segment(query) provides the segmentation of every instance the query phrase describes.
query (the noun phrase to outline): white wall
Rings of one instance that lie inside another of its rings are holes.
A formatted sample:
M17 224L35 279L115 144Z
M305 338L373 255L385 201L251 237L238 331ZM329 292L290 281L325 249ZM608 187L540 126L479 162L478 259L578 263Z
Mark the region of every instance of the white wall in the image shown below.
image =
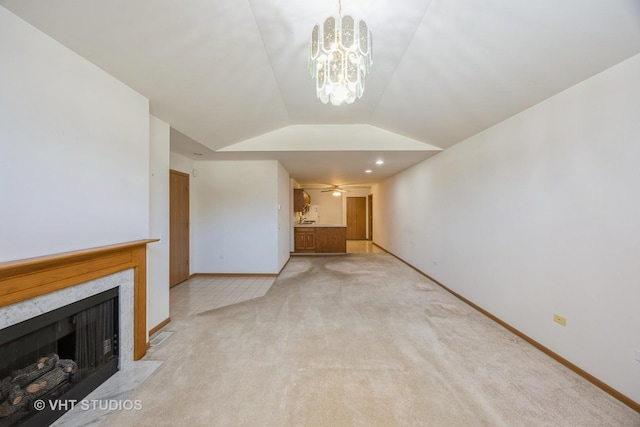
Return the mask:
M160 242L148 244L147 291L148 308L147 312L149 329L154 328L169 317L169 206L170 128L168 124L152 116L150 120L149 144L150 148L150 184L149 217L149 236L153 238L161 238Z
M177 171L191 175L192 175L194 167L194 161L183 156L172 152L170 154L170 168Z
M243 273L274 274L279 272L279 260L282 255L279 252L279 225L278 204L283 204L286 196L280 194L279 163L275 161L197 161L194 166L198 171L198 176L192 179L193 197L191 201L192 211L192 235L194 243L192 256L194 273Z
M147 238L149 231L149 117L148 100L0 6L0 140L0 262Z
M374 187L374 241L635 401L640 403L640 362L634 361L634 349L640 349L640 284L640 196L640 119L640 54L529 109ZM551 321L555 312L567 318L566 328Z
M278 273L285 265L290 257L291 246L290 245L291 225L291 214L293 211L292 200L292 190L290 190L290 176L288 171L278 161L278 214Z
M322 190L316 189L305 189L310 196L311 204L319 206L320 214L320 224L340 225L344 225L347 223L343 221L343 213L344 209L342 201L344 195L340 197L333 196L331 192L322 192Z

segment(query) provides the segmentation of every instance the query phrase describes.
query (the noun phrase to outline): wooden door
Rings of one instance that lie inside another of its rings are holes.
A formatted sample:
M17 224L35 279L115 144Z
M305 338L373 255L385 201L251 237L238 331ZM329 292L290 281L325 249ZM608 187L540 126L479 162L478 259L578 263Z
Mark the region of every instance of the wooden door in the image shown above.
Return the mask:
M366 239L366 197L347 197L347 223L346 236L347 240L362 240Z
M373 213L372 215L373 209L373 196L371 193L368 197L368 212L369 226L368 224L369 231L368 236L368 240L373 241Z
M174 286L188 279L189 273L189 175L178 171L170 170L170 263L169 267L170 271L170 287Z

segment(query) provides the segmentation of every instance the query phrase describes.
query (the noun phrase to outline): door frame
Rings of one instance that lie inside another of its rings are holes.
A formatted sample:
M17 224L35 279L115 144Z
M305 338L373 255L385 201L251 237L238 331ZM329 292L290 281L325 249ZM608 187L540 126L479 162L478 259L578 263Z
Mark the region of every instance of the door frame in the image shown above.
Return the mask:
M367 198L368 204L367 208L368 210L368 240L373 241L373 194L369 194Z

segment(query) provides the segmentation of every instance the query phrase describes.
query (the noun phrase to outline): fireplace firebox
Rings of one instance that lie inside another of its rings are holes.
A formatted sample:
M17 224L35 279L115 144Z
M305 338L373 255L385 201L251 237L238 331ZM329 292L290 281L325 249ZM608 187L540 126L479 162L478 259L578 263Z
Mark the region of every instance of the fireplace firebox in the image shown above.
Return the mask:
M119 319L118 288L114 288L1 330L0 335L0 427L11 426L41 426L50 424L70 409L70 405L58 403L80 401L118 370L119 345Z

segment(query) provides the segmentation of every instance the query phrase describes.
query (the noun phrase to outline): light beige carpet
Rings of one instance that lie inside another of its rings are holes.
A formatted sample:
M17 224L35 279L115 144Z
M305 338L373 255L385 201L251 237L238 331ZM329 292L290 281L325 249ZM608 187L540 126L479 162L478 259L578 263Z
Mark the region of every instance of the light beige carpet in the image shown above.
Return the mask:
M146 358L166 361L130 398L142 401L143 410L115 412L104 421L105 426L510 426L640 426L640 415L463 303L388 254L351 254L343 256L293 257L265 297L173 321L164 329L176 332L161 345L150 350Z

